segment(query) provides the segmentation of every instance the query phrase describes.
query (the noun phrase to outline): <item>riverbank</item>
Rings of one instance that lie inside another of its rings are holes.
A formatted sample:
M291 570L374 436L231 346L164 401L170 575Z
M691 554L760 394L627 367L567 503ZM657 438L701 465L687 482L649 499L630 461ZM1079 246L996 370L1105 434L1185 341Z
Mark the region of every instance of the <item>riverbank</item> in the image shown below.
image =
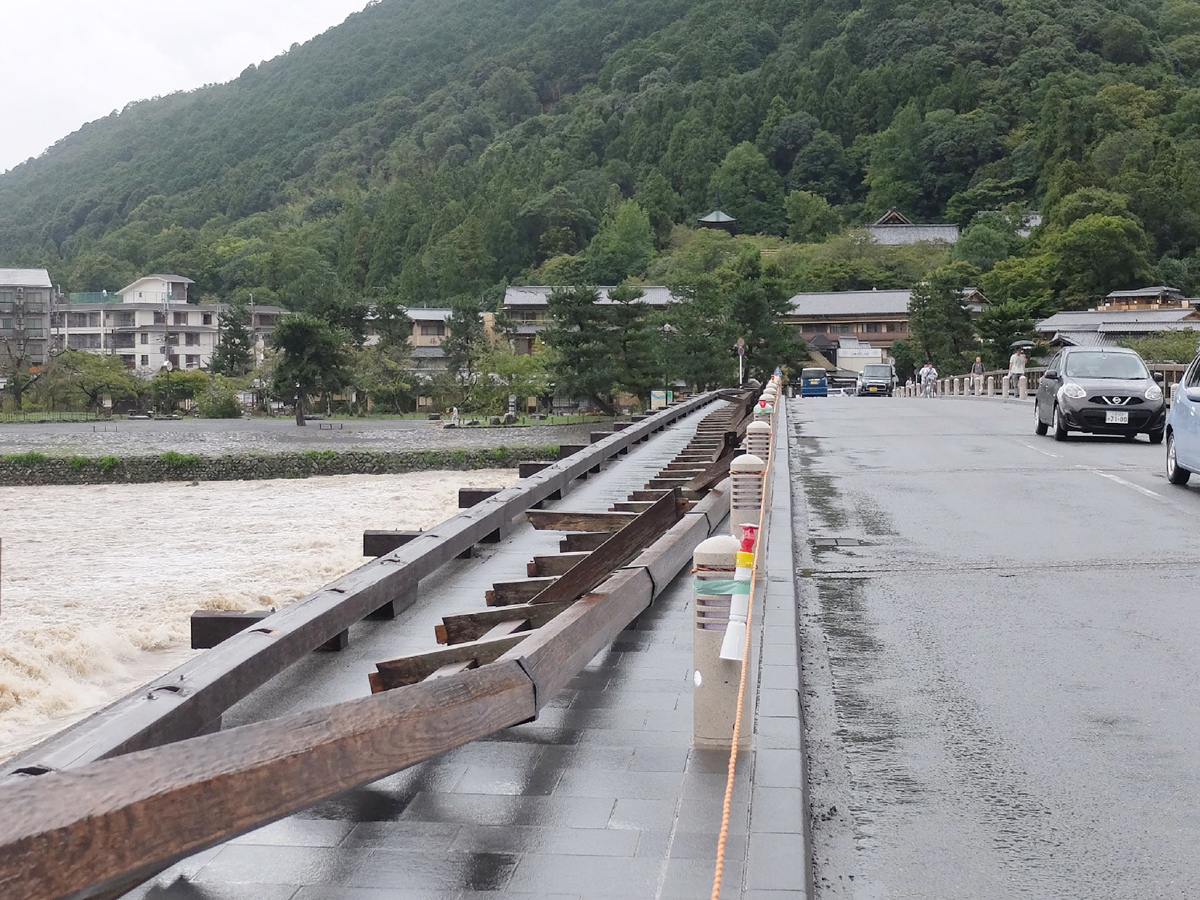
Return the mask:
M261 481L0 487L0 538L3 542L2 605L0 609L0 758L6 758L188 658L188 618L195 609L260 609L286 605L361 564L362 530L431 528L456 513L459 487L505 487L515 482L518 474L509 468L468 472L430 471L396 475L350 475Z

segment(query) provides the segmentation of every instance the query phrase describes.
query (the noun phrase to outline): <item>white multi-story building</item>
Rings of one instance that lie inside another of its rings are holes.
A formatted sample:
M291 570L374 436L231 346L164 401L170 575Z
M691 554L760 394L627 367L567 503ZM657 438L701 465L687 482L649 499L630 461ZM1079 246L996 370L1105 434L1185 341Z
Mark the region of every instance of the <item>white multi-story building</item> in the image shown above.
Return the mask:
M69 302L59 304L51 316L51 346L55 349L65 348L121 357L126 368L148 375L157 372L169 362L174 369L198 369L207 367L220 340L220 315L225 306L218 304L188 304L187 291L192 280L177 275L155 274L141 278L116 293L71 294ZM264 341L286 310L275 306L252 307L252 327L257 343Z

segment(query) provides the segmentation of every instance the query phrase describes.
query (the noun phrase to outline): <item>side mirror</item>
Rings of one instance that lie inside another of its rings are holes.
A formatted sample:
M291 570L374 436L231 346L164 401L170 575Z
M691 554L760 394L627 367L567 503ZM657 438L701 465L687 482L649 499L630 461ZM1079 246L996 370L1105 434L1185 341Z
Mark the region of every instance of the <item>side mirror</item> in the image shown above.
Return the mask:
M1046 379L1054 380L1058 378L1058 374L1053 370L1049 370L1044 373L1042 377Z
M1161 372L1154 372L1152 375L1154 381L1160 384L1164 382L1164 374Z
M1191 387L1184 391L1189 401L1193 402L1200 403L1200 388Z

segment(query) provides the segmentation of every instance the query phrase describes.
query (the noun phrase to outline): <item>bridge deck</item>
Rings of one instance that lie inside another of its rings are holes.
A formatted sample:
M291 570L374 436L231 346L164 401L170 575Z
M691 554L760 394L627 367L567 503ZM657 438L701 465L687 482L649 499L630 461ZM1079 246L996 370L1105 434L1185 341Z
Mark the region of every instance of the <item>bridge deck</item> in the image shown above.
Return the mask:
M728 755L691 749L691 578L682 575L639 622L598 655L537 720L454 751L188 859L126 896L130 898L191 898L195 900L395 900L488 897L658 898L707 896L711 886ZM723 896L798 898L804 886L794 601L790 576L769 585L756 751L742 757L735 791ZM433 647L433 627L444 614L481 609L483 593L495 581L522 579L533 555L557 552L560 534L521 526L500 544L480 547L482 558L452 563L421 584L420 600L396 622L365 622L352 630L350 647L338 654L314 654L226 714L227 727L362 695L376 661ZM658 472L689 439L706 408L582 482L558 505L571 510L605 510ZM786 514L770 550L784 573L790 572L791 541ZM775 496L787 498L787 475L781 466Z

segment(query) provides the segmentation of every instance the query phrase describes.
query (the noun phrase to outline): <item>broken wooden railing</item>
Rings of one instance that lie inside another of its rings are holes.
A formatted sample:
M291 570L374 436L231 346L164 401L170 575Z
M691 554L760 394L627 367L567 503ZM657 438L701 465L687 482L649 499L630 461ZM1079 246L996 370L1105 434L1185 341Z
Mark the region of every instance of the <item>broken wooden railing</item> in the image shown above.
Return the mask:
M723 395L711 391L656 412L522 480L381 557L367 563L317 591L293 603L153 681L7 763L0 775L0 784L23 780L41 780L48 774L219 730L223 712L315 649L346 632L353 625L390 604L394 613L412 604L420 581L488 536L509 531L526 511L556 492L565 495L570 483L619 453Z
M471 740L532 719L587 662L647 607L690 562L692 549L721 523L729 506L727 485L719 485L686 512L681 512L673 490L655 505L679 514L674 524L637 556L527 636L498 638L491 660L470 668L336 705L200 736L63 771L14 780L0 789L0 896L8 900L41 900L111 896L177 860L357 786L366 784Z

